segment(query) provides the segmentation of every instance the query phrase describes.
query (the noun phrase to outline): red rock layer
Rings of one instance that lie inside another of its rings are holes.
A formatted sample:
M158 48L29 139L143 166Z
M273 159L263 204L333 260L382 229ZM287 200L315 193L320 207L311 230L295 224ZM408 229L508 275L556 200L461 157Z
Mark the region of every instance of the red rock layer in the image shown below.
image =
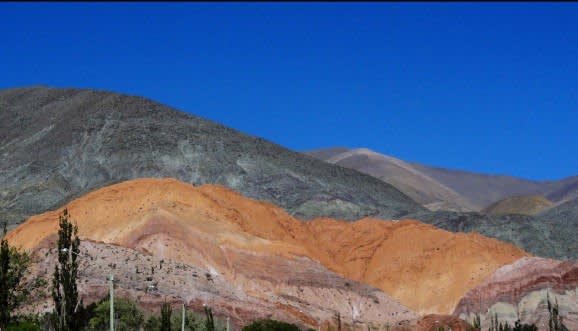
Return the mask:
M533 257L528 257L519 260L512 264L501 267L478 286L470 291L462 298L454 311L454 315L464 317L477 313L486 314L490 311L510 320L510 325L519 316L524 323L540 326L546 325L548 317L546 298L547 292L552 303L559 301L561 314L565 319L566 326L573 330L578 330L578 261L562 261Z

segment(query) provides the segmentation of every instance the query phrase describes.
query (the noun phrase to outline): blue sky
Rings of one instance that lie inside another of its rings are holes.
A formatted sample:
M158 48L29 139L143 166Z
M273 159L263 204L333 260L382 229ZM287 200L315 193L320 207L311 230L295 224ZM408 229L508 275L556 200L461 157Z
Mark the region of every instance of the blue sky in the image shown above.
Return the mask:
M554 179L578 174L578 3L215 3L75 3L0 3L0 88L34 85L96 88L144 96L299 151L334 146L365 147L406 160L444 167L538 179Z

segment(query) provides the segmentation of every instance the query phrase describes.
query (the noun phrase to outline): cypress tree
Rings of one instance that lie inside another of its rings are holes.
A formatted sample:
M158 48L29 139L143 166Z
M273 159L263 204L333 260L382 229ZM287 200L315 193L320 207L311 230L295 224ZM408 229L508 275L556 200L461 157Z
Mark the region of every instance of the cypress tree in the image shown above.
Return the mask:
M53 276L53 284L52 295L55 306L53 316L53 326L55 331L73 331L80 330L82 323L79 319L78 309L80 304L78 297L78 291L76 282L78 277L78 262L79 248L78 227L69 221L69 215L66 208L59 217L59 229L58 233L59 237L57 245L58 263L56 264Z
M562 318L559 314L559 308L557 300L557 297L555 300L555 305L552 305L549 299L549 292L547 292L547 305L549 313L549 330L552 331L567 331L568 329L562 322Z
M8 324L10 319L9 296L9 282L10 254L10 250L7 242L5 238L6 232L6 224L4 222L2 239L0 245L0 329L4 329Z
M210 307L206 306L204 308L206 317L205 324L205 331L213 331L215 330L215 326L214 321L212 310Z
M161 309L161 331L171 331L171 321L172 309L170 305L166 301L162 304Z

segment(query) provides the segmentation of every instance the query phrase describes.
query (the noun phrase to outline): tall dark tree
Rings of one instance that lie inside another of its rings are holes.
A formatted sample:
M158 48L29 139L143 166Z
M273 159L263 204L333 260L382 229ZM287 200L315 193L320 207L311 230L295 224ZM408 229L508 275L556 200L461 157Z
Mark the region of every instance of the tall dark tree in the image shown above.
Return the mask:
M170 305L170 304L165 301L162 305L161 308L161 326L160 330L163 331L171 331L171 321L172 309Z
M6 225L4 222L2 238L0 245L0 329L4 329L8 324L10 319L9 298L9 276L8 276L10 264L10 250L7 242L5 238L6 230Z
M53 324L55 331L73 331L80 330L83 323L80 320L78 312L79 308L82 304L79 300L77 287L78 267L79 246L80 242L78 236L78 227L69 220L70 216L65 208L63 212L59 217L59 236L57 246L58 262L55 267L52 294L55 306L53 317Z
M549 299L549 292L547 292L547 305L549 313L549 330L552 331L568 331L568 328L564 325L562 321L562 317L559 314L559 308L558 304L557 299L555 299L555 303L553 306Z
M206 306L204 308L206 317L205 322L205 331L215 331L215 325L212 310L210 307Z
M280 331L300 331L299 327L296 325L280 321L269 319L265 319L263 320L259 320L255 321L250 324L243 327L241 331L273 331L271 330Z
M28 268L30 260L27 252L21 252L14 247L10 247L5 237L6 233L6 224L4 223L3 227L2 238L0 242L0 329L4 329L10 321L11 317L11 312L15 310L28 296L28 288L21 282Z

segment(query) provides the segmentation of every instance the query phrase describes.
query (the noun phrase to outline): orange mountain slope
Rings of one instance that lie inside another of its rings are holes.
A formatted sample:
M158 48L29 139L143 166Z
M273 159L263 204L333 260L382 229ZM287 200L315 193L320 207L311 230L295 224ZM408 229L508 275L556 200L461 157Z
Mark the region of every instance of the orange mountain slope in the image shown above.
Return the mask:
M364 219L354 222L347 222L325 219L303 222L292 217L283 210L271 204L249 199L224 187L212 185L194 186L171 179L138 179L117 184L97 190L69 203L66 207L78 225L80 237L150 252L154 255L221 271L230 279L235 281L240 267L228 251L235 250L254 252L257 259L262 253L287 258L308 257L318 261L330 269L348 278L360 281L379 288L416 312L446 314L451 313L462 296L499 268L529 254L512 245L476 234L451 233L413 220L391 221ZM27 249L35 248L45 239L55 234L61 209L32 217L7 235L11 243Z

